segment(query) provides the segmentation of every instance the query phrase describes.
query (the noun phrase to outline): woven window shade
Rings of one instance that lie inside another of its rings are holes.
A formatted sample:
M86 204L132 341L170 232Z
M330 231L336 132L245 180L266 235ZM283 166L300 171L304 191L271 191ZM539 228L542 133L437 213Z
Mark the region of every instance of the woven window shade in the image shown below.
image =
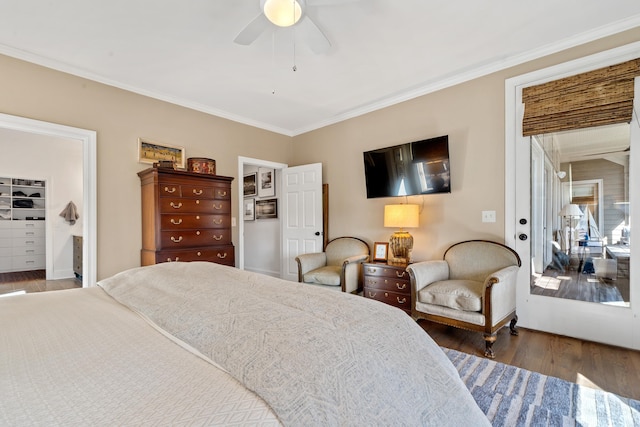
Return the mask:
M634 60L522 89L522 96L525 107L523 123L523 136L526 136L612 124L631 122L634 93L634 78L640 75L640 58Z

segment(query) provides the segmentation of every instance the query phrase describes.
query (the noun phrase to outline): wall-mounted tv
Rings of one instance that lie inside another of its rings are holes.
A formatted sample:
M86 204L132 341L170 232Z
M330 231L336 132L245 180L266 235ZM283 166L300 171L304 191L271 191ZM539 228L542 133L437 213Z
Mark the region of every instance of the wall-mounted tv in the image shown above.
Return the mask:
M367 194L367 198L390 197L451 192L448 141L448 135L437 137L364 152L364 164Z

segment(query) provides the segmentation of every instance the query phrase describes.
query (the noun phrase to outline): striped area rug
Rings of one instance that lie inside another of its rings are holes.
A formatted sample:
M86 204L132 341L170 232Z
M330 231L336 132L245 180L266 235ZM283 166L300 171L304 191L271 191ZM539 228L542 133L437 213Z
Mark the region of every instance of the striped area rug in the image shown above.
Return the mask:
M476 401L494 426L640 426L640 401L624 398L611 393L579 385L571 382L449 349L442 348L454 365Z

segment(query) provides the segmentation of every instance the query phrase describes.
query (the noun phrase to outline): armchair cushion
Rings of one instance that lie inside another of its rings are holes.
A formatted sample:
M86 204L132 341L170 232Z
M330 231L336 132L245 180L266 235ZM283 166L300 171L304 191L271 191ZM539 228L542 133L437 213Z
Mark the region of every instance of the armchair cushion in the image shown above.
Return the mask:
M432 304L436 305L464 311L480 312L482 308L482 296L484 284L481 282L470 280L445 280L432 283L418 292L418 300L423 303Z
M320 284L334 286L341 286L340 279L341 271L342 267L340 266L330 265L328 266L321 267L304 274L303 278L305 283Z
M361 265L369 259L369 248L366 242L354 237L340 237L328 242L324 252L303 254L295 258L298 264L298 281L316 285L340 286L342 292L354 292L361 289Z

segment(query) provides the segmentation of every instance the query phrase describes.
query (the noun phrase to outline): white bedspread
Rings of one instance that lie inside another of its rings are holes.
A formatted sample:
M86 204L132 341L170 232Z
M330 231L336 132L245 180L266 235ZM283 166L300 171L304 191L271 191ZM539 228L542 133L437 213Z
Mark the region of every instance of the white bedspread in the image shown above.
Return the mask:
M209 263L168 263L126 271L101 282L100 286L118 301L145 316L164 330L187 343L223 367L235 378L266 401L285 425L300 426L377 425L436 426L489 425L487 420L460 379L456 370L441 350L415 322L401 310L364 298L282 280Z
M275 426L281 424L265 402L228 375L158 333L141 317L112 299L99 288L47 292L0 298L0 426L90 426L161 425Z

